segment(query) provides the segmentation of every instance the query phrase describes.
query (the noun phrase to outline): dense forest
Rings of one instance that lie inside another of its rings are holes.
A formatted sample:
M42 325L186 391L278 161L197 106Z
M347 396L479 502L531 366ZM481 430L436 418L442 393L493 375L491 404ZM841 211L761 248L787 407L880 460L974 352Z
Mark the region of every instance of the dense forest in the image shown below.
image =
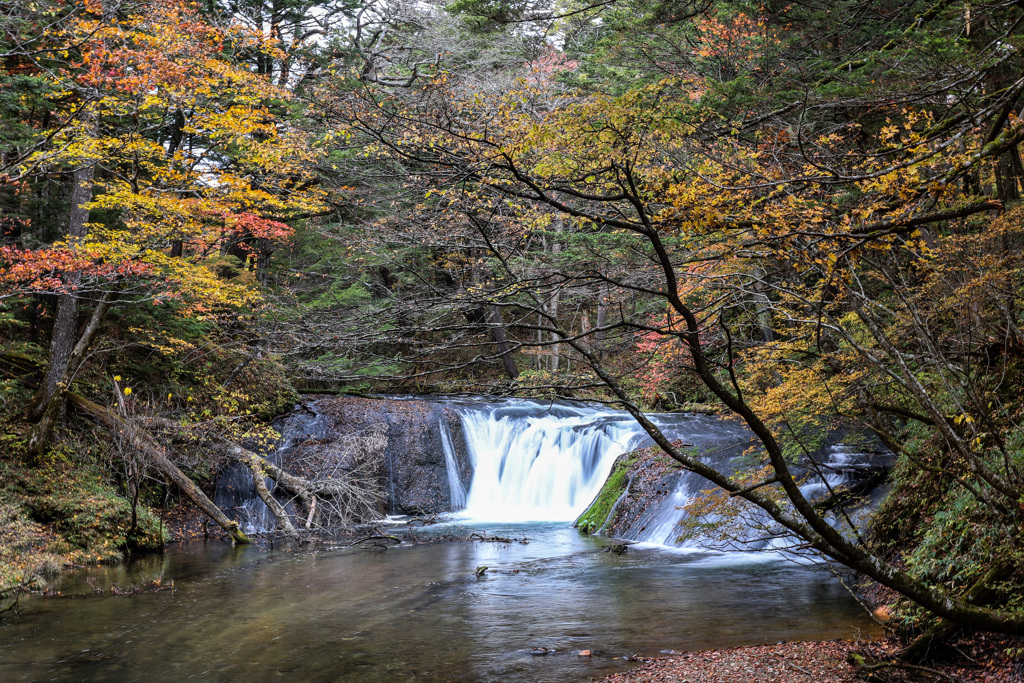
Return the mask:
M1024 120L1024 4L1009 1L769 0L456 1L448 5L400 0L0 0L0 439L0 596L38 585L65 563L105 562L167 541L154 510L189 497L240 543L249 540L202 493L218 469L237 460L312 502L350 496L351 481L318 482L272 468L252 444L275 438L268 424L306 392L459 393L562 397L606 401L628 409L670 457L708 479L720 493L706 500L719 520L737 520L755 506L801 543L898 594L893 624L916 648L961 628L1024 634L1024 337L1021 307L1024 294ZM840 423L873 431L897 457L888 496L867 535L833 527L802 493L794 463ZM662 435L643 413L699 405L743 421L761 444L743 476L716 471Z

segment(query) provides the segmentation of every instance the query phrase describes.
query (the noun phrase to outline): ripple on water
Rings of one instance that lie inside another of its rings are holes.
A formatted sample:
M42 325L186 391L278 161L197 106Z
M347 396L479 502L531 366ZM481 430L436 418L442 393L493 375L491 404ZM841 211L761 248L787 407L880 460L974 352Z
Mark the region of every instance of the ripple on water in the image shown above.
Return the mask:
M833 577L749 554L667 552L633 546L621 557L600 550L608 542L582 536L562 523L485 526L488 534L529 538L530 543L436 543L374 553L354 549L302 556L212 544L182 548L120 568L96 569L69 578L61 590L84 597L25 600L23 617L0 621L0 680L102 681L111 680L179 681L191 677L209 680L265 680L269 675L294 680L375 681L581 681L630 666L622 656L787 640L850 637L873 626ZM90 583L137 582L160 573L175 580L176 591L124 597L92 597ZM580 649L594 652L587 662L575 655ZM482 564L490 568L478 579L474 570ZM534 648L549 648L543 657L529 653Z

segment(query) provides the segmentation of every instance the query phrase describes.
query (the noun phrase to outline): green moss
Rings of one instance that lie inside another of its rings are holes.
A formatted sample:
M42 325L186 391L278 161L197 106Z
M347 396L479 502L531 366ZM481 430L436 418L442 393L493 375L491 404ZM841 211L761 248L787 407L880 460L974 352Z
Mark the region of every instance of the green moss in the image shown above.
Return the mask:
M99 467L84 461L80 454L69 453L66 447L50 450L39 467L19 468L11 463L5 464L4 473L18 483L12 492L33 521L46 525L56 534L50 549L67 557L72 563L118 562L127 549L153 550L161 547L165 541L165 533L159 519L141 504L135 508L107 481Z
M997 511L986 505L950 477L952 461L941 438L923 425L911 422L901 435L903 451L890 474L890 492L872 518L869 538L875 551L904 567L915 577L958 594L974 584L998 561L1006 561L1017 568L1024 564L1019 527L1002 524ZM926 610L900 598L894 605L892 625L905 635L914 635L930 627L935 619ZM1024 578L1018 569L1005 580L990 586L989 603L1020 613L1024 608L1024 596L1019 587ZM1024 435L1013 432L1003 437L1012 457L1024 443ZM991 454L986 465L993 471L999 471L1001 461L998 454ZM916 460L932 461L936 471L923 471Z
M574 526L584 533L589 534L594 534L604 526L609 517L616 502L625 491L628 484L628 470L636 461L636 455L626 454L617 459L604 485L594 500L588 508L576 521Z

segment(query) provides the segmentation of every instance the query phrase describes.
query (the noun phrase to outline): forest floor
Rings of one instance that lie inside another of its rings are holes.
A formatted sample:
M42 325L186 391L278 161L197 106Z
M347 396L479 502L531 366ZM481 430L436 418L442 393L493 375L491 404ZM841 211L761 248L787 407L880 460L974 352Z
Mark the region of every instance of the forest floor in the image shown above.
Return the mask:
M635 670L604 677L603 683L856 683L867 680L882 683L910 683L920 681L952 681L958 683L1024 683L1024 639L982 634L954 641L946 653L927 666L910 669L883 667L870 670L853 666L848 660L850 653L863 655L869 662L890 662L899 648L895 640L798 642L693 652L662 658L644 659L644 664Z

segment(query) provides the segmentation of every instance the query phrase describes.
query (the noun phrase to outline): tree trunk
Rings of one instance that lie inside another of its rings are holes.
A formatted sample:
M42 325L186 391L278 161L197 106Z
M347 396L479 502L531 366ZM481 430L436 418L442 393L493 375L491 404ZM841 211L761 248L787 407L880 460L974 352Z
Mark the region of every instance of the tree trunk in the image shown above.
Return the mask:
M236 544L248 544L252 541L241 531L237 522L227 517L186 474L171 462L163 448L148 433L129 421L124 421L105 408L74 393L68 392L67 396L70 403L79 411L98 422L113 433L124 438L129 446L138 450L163 474L170 480L227 533Z
M753 275L755 279L753 283L754 293L754 303L756 310L756 314L761 335L764 342L773 342L775 338L772 321L771 306L771 302L769 298L765 293L766 288L762 280L765 276L764 271L760 268L756 268Z
M42 408L42 412L37 423L33 428L29 436L27 448L30 455L37 458L48 446L54 429L64 409L64 393L70 384L73 375L84 361L88 351L108 312L115 292L111 288L97 304L90 319L77 343L67 358L63 360L63 374L57 378L55 388Z
M927 659L933 647L939 645L951 636L959 629L960 625L945 619L940 619L936 624L912 642L901 655L901 660L918 663ZM982 605L992 597L994 584L1006 579L1014 570L1013 564L1004 558L989 570L971 586L961 599L965 602L976 605Z
M558 342L561 338L557 333L551 331L550 335L551 345L551 349L548 356L549 360L549 370L552 372L557 372L559 367L560 345ZM561 289L556 289L550 301L548 308L548 313L552 321L557 325Z
M510 379L514 380L518 378L519 372L512 355L508 342L500 308L493 304L490 308L490 321L493 326L492 328L494 337L504 368Z
M549 337L552 342L551 351L549 357L549 370L552 372L558 372L561 346L559 342L561 338L557 333L552 332ZM551 298L548 310L552 323L557 326L561 291L561 287L557 287L554 292ZM561 253L562 247L558 241L553 241L551 245L551 253L555 258L552 260L557 260L557 256ZM564 224L562 218L556 218L553 224L553 228L556 236L562 231Z
M519 372L512 356L500 308L498 306L485 304L478 309L474 316L477 320L470 319L474 322L478 321L490 327L504 368L509 377L514 380L518 378ZM481 287L483 280L481 269L482 258L474 262L471 274L471 280L474 286Z
M536 342L536 349L533 355L533 367L537 370L546 370L546 358L542 353L542 348L544 340L544 334L542 328L546 322L541 312L538 312L536 321L537 327L535 334Z
M1018 149L1014 147L998 158L996 165L996 172L997 190L999 199L1005 203L1018 201L1021 197L1020 186L1022 172Z
M594 347L596 355L598 359L603 359L604 353L605 330L603 329L607 322L607 310L606 303L608 295L608 286L606 282L601 282L598 294L596 318L594 337Z
M32 421L38 421L44 414L60 382L66 374L70 357L76 340L79 295L76 291L81 279L79 273L67 275L64 283L69 292L59 295L55 320L52 332L48 366L44 380L30 403L26 416ZM74 174L67 234L69 246L74 247L87 233L88 211L84 206L90 201L95 169L93 165L78 168Z

